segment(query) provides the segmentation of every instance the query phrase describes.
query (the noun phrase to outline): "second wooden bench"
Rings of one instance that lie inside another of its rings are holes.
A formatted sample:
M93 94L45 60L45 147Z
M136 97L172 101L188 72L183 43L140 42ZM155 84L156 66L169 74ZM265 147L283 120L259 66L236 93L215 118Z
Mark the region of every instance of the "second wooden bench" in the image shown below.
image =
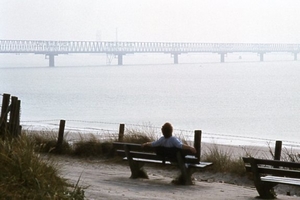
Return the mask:
M276 198L276 194L273 188L278 184L285 184L289 185L300 186L300 163L280 161L276 160L258 159L251 157L243 157L243 159L245 166L247 172L252 172L253 176L254 184L261 198L266 199L272 199Z

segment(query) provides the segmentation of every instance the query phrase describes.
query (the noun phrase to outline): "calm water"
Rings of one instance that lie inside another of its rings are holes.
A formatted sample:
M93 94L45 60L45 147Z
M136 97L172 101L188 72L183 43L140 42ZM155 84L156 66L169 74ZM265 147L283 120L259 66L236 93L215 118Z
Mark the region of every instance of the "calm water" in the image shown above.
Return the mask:
M290 141L300 143L300 62L289 61L245 62L230 62L226 63L210 62L182 64L178 65L168 64L129 64L122 66L111 65L87 66L80 63L74 66L45 67L47 63L24 67L18 64L11 66L2 60L0 68L0 94L7 93L20 97L22 104L21 121L25 124L40 124L43 119L47 121L65 119L68 125L78 127L80 121L83 127L94 126L101 128L103 122L107 122L106 126L113 126L117 129L119 123L132 124L150 124L158 128L166 121L171 122L176 129L191 130L200 129L207 133L243 137Z

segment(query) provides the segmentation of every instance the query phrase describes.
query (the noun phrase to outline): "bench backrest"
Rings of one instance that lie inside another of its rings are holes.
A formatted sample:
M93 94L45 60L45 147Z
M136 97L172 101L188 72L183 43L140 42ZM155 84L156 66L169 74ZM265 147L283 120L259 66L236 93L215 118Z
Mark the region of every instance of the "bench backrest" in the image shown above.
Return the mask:
M300 178L300 163L282 161L274 160L258 159L251 157L243 157L243 160L245 164L246 171L261 174L266 174L279 176L283 176L293 178Z
M202 131L200 130L195 130L194 133L194 146L196 150L196 152L197 153L193 154L188 150L182 150L183 155L190 155L194 156L200 163L201 151L201 147ZM148 146L141 149L141 144L126 143L120 142L114 142L114 148L117 150L124 150L124 144L130 145L131 152L132 151L136 151L149 152L151 153L156 152L156 149Z
M168 151L168 149L172 150L173 149L178 149L176 148L155 147L152 147L148 146L142 147L142 145L140 144L132 143L114 142L113 143L113 147L117 150L124 150L125 145L129 146L130 147L130 151L142 152L155 153L163 152L164 150ZM180 149L184 155L197 155L190 152L192 151L186 149Z
M169 161L175 161L177 153L179 150L181 154L185 161L189 163L195 163L195 164L200 162L200 159L195 156L196 155L192 153L188 150L184 149L173 148L159 147L150 147L148 146L142 147L141 144L127 143L118 142L114 142L113 145L114 149L116 150L118 155L122 156L126 156L126 149L130 152L132 157L139 158L156 160Z

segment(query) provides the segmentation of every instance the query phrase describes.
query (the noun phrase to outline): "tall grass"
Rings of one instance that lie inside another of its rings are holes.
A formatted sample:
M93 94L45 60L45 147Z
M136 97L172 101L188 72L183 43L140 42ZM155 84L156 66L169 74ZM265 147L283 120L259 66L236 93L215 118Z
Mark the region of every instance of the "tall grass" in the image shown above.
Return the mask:
M132 129L133 128L126 129L126 133L124 135L123 142L127 142L141 144L143 143L152 141L157 139L158 137L157 135L156 137L155 131L149 127L148 125L146 129L136 129L138 128Z
M5 139L0 139L0 199L84 199L84 192L80 187L71 185L63 178L59 177L55 163L46 160L34 151L35 145L31 139L24 135L19 136L21 137L13 138L6 136Z
M102 141L93 135L90 135L88 138L80 136L80 140L77 141L73 143L73 147L71 153L70 151L70 155L78 156L83 157L101 157L103 156L108 157L112 150L112 141L114 140Z
M240 175L244 175L246 171L245 170L244 164L242 159L243 158L234 156L233 152L229 147L228 149L220 148L217 144L213 144L208 147L206 151L202 152L202 155L201 160L203 161L212 162L213 164L210 170L216 172L223 172L235 174Z
M47 153L57 153L56 149L57 139L57 133L56 133L53 131L46 130L36 131L30 131L26 130L22 132L22 134L27 135L30 140L34 143L34 149L36 152ZM62 146L61 150L63 150L59 153L66 154L70 153L71 149L71 145L65 140L64 139Z

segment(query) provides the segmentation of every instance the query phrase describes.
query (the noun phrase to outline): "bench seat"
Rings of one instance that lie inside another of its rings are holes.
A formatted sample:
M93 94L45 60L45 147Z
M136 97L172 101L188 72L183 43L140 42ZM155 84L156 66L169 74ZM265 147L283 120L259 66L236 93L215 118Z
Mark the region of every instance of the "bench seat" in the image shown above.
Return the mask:
M291 185L300 186L300 179L294 178L283 177L273 176L263 176L265 177L261 177L261 181L266 182L274 183L283 184Z
M163 163L163 161L159 159L151 159L137 158L133 158L132 157L133 161L140 162L150 163L157 164L173 165L177 165L178 164L170 161L165 161L165 163ZM209 166L213 164L210 162L201 162L199 163L185 163L187 167L197 168L201 168L204 169L204 168ZM123 159L124 161L128 161L127 157L124 157Z
M144 159L155 160L162 161L162 164L164 164L163 161L172 161L172 160L166 157L160 156L155 153L144 152L130 151L131 156L134 158L139 158ZM196 157L192 155L186 155L184 158L185 163L196 164L200 163L199 162L199 159ZM122 157L126 157L126 155L125 150L117 150L117 155Z

